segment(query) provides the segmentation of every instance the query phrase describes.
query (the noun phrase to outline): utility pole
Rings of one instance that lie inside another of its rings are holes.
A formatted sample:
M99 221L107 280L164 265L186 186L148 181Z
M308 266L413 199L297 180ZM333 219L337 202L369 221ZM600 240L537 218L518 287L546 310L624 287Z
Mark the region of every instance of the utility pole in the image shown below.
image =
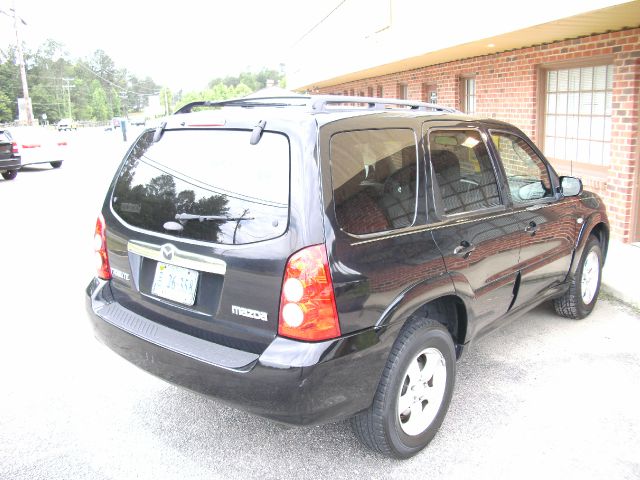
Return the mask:
M23 93L23 97L25 102L27 121L27 125L33 125L33 115L31 101L29 95L24 57L21 40L20 39L18 24L18 18L22 24L26 25L26 23L23 19L18 17L16 9L16 0L13 0L13 6L12 10L14 22L14 27L17 45L18 61L20 69Z
M71 106L70 91L71 88L75 88L75 85L71 85L71 81L75 80L72 78L62 78L61 80L66 83L62 86L64 92L65 90L67 94L67 105L68 117L69 119L73 119Z
M170 115L168 103L168 97L167 99L168 92L168 88L165 87L165 92L164 90L165 96L164 94L165 106L166 116L168 116Z

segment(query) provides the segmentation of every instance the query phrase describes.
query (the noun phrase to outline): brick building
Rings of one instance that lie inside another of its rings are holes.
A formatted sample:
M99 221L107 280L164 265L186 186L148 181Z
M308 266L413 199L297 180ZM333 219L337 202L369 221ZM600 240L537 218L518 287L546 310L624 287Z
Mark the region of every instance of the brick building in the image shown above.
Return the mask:
M289 81L295 89L326 93L414 99L453 106L471 114L496 118L515 124L533 139L560 173L581 177L585 187L600 194L607 204L614 237L625 242L640 241L640 9L640 2L594 2L609 5L604 8L586 11L508 32L485 36L475 32L477 40L402 58L402 52L396 53L397 60L391 61L383 54L379 65L375 63L375 47L367 62L354 63L355 71L344 68L335 70L307 69L302 65ZM388 23L392 24L393 13L400 3L387 0L390 10ZM362 42L357 47L361 53L368 45ZM342 20L339 9L333 12L338 21ZM309 41L299 47L309 49ZM394 38L393 30L386 38Z

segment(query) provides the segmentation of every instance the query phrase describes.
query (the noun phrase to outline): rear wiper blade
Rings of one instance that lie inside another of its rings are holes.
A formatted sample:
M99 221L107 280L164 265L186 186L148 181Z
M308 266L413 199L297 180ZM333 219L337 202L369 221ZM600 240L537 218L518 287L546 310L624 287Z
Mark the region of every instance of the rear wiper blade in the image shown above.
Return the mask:
M180 213L176 215L174 219L182 223L192 220L197 220L201 222L208 221L230 221L253 220L255 217L248 217L244 215L237 217L222 215L197 215L185 213Z

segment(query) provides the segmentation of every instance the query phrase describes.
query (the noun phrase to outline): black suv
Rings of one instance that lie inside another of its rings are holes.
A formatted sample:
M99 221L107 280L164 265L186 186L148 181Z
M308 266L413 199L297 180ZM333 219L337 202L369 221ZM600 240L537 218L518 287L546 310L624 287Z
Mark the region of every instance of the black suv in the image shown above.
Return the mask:
M7 131L0 130L0 173L5 180L12 180L16 178L18 171L21 167L21 158L19 155L16 143Z
M87 289L88 310L98 338L132 363L168 381L217 398L264 417L290 424L306 425L350 418L355 432L366 446L387 455L404 459L418 452L432 439L444 418L453 392L457 360L469 343L544 301L552 299L559 314L577 319L587 316L596 304L609 233L606 211L597 195L583 191L580 179L558 176L535 145L519 129L500 121L470 117L439 105L375 98L318 96L296 96L189 103L155 129L145 130L127 153L107 194L94 234L98 273Z

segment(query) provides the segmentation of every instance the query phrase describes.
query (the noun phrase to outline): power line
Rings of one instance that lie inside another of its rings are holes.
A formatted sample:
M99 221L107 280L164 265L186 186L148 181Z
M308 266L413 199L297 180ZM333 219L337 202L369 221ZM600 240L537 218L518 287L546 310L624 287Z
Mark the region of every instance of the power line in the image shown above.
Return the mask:
M297 45L325 21L348 0L343 0L335 7L324 17L310 29L299 38L292 46L293 48Z
M126 93L130 93L141 96L154 95L158 94L160 92L142 93L130 90L115 83L107 79L86 66L80 61L78 61L77 65L104 81Z

